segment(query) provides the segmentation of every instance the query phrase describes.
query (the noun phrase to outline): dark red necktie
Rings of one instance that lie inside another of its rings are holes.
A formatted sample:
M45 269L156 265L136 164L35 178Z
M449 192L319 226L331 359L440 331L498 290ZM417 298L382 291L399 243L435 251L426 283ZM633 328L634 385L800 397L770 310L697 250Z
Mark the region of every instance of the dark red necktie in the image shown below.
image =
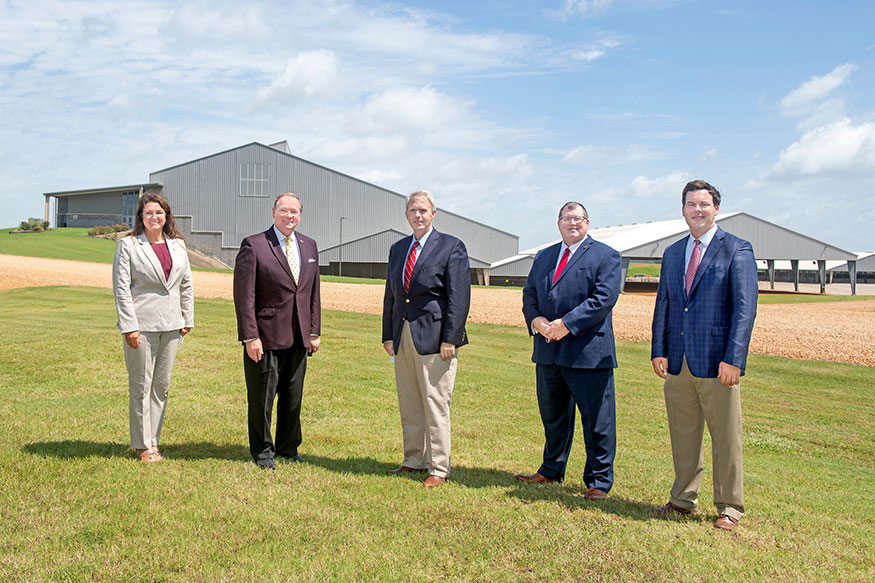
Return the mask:
M406 260L404 271L403 283L405 292L409 292L410 281L412 272L416 261L418 245L419 245L418 241L414 241Z
M568 261L570 254L570 248L566 247L563 255L558 265L554 276L553 283L555 284L560 276Z
M695 243L687 268L685 276L685 286L687 295L689 295L696 272L699 265L701 256L700 243L700 239L695 239Z

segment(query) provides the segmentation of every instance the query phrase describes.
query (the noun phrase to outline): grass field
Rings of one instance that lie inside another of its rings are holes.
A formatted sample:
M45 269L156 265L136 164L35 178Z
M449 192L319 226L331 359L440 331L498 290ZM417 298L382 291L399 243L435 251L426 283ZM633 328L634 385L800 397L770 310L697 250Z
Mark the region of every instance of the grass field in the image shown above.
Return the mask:
M111 291L86 288L30 288L0 293L0 581L593 581L748 581L752 582L865 581L875 578L875 522L870 508L875 497L875 369L752 355L743 385L748 515L734 534L715 531L708 454L702 515L688 520L650 519L648 507L665 502L672 478L670 450L660 383L650 370L647 344L620 342L617 390L619 444L614 491L604 503L585 501L580 480L584 459L581 437L573 449L566 484L538 486L516 484L512 474L538 468L543 435L537 412L529 341L523 329L472 324L471 345L462 349L453 402L453 475L449 484L429 492L414 480L384 475L401 460L401 434L391 365L380 347L378 317L340 312L325 312L322 350L309 361L303 413L305 465L281 464L275 473L260 472L248 458L245 395L232 303L220 300L196 301L196 326L178 356L162 441L168 462L146 466L135 461L128 447L126 376Z

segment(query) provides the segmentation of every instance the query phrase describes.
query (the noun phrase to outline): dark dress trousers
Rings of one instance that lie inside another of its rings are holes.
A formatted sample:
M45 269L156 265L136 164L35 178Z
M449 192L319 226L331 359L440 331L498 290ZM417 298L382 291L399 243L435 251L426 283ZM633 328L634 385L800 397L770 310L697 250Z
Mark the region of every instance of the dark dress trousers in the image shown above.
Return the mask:
M234 273L234 298L238 329L238 339L242 341L260 338L265 355L257 364L243 351L244 368L248 397L248 416L250 451L256 461L272 459L276 455L295 457L302 440L300 413L307 356L311 335L320 336L321 313L317 246L315 240L293 231L300 254L300 271L298 283L294 281L285 255L272 225L267 231L245 238L242 242L236 259ZM276 397L277 403L276 441L272 440L270 431L273 402Z
M586 449L586 461L583 478L586 486L608 492L613 484L613 464L616 448L616 432L613 370L617 366L611 314L619 295L621 279L621 259L617 251L587 236L571 257L555 283L553 281L559 254L565 247L561 242L539 252L535 258L523 291L523 311L529 332L533 337L533 360L536 364L537 397L545 434L543 462L537 473L551 479L562 481L572 444L575 420L575 403L580 411ZM551 321L560 317L570 332L562 340L550 342L532 330L532 321L540 315Z

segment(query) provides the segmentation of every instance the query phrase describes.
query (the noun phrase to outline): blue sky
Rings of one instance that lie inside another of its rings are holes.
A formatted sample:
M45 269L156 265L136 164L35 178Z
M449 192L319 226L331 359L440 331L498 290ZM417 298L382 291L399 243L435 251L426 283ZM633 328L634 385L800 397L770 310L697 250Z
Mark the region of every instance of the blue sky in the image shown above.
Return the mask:
M631 0L581 0L446 2L162 2L158 1L0 2L0 195L9 225L43 213L43 192L146 182L149 172L254 141L266 144L287 139L295 155L403 193L422 188L433 191L440 206L520 236L521 249L557 239L556 212L563 201L578 200L587 205L593 227L681 217L679 195L685 181L703 177L723 191L722 213L745 211L849 250L875 249L875 12L874 2Z

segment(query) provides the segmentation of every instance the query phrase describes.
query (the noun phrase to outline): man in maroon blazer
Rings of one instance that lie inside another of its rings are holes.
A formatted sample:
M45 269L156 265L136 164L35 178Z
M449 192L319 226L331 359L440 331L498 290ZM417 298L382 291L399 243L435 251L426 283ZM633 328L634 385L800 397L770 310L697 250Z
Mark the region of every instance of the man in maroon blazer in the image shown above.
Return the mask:
M315 241L294 231L302 215L302 203L296 194L284 193L276 198L272 211L274 223L267 231L245 238L242 242L235 263L233 288L239 340L244 343L244 369L248 395L248 417L250 452L259 468L274 470L275 454L300 463L304 461L297 451L302 440L300 412L307 356L319 350L321 313L318 253ZM277 397L277 421L275 442L271 437L271 412Z

